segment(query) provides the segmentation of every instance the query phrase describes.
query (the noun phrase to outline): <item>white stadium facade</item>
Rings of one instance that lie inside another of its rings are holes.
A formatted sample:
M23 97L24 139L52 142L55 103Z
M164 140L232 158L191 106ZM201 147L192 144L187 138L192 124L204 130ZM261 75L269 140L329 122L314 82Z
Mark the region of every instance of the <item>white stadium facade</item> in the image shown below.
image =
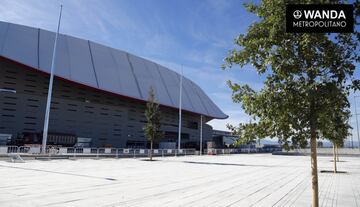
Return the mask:
M163 142L177 142L178 132L178 119L180 75L172 70L153 62L117 49L67 35L59 34L55 64L55 76L50 115L48 145L54 145L71 146L82 140L88 145L94 147L146 147L148 143L144 135L143 128L146 122L144 112L150 87L154 88L162 115L162 130L164 134ZM41 143L52 53L54 44L55 33L40 29L0 21L0 134L10 135L12 139L11 143L16 145ZM228 116L222 112L197 84L183 76L181 147L194 148L199 148L200 124L200 117L203 116L203 139L204 143L212 138L212 127L205 123L213 119L224 119Z

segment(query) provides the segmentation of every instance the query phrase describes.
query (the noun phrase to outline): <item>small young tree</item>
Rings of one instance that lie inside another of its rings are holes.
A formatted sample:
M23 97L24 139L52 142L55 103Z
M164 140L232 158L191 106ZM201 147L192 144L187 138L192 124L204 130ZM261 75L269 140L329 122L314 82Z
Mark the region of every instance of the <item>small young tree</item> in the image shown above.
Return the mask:
M348 130L349 129L351 128L349 124L348 124L346 120L345 123L341 123L342 120L337 120L339 121L338 123L334 123L334 126L329 126L329 130L327 134L331 134L326 137L332 144L333 146L333 157L334 169L334 173L337 173L337 162L339 161L338 152L338 147L343 147L345 141L348 135L349 135ZM346 118L347 120L349 119L347 118Z
M146 106L145 114L147 121L147 122L144 128L145 135L150 142L150 154L149 152L150 161L152 161L153 153L153 142L158 140L162 138L163 137L163 133L161 131L161 122L160 124L161 118L161 114L159 109L159 105L160 104L156 103L154 90L151 86L149 92L149 97L148 102Z
M350 117L351 113L348 108L349 104L347 99L345 95L343 95L343 101L340 99L334 107L329 109L329 114L326 127L327 127L327 130L323 132L322 137L324 137L330 141L333 145L333 155L334 169L334 173L337 173L337 161L339 161L338 156L338 147L342 147L343 146L345 141L349 134L349 129L351 129L351 127L348 122L348 121ZM341 93L337 96L341 97Z

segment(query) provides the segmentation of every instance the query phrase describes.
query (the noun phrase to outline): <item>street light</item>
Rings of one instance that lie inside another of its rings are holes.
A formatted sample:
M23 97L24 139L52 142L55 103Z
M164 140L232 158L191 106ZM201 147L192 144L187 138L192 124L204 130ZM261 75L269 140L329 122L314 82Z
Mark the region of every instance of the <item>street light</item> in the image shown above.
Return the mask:
M180 85L179 86L179 115L178 119L179 117L178 124L179 122L178 131L178 150L182 149L181 148L181 136L182 120L182 90L183 84L182 86L183 82L183 69L181 65Z
M203 115L200 115L200 144L199 148L200 146L199 151L200 149L199 155L202 155L203 146L202 145L203 139L202 141L203 137Z
M354 138L353 134L353 130L351 128L351 146L352 150L354 147L353 138Z
M354 102L355 112L355 116L357 128L358 145L358 147L360 151L360 136L359 129L358 116L356 102L356 98L359 98L360 96L354 96Z
M46 147L48 134L48 130L50 111L52 95L53 81L54 79L55 63L56 54L57 42L59 34L60 25L62 12L62 4L60 7L60 12L58 22L57 31L55 36L54 45L53 51L51 64L50 77L48 90L46 106L45 112L44 125L43 134L42 147L42 151L41 151L44 155L46 152Z

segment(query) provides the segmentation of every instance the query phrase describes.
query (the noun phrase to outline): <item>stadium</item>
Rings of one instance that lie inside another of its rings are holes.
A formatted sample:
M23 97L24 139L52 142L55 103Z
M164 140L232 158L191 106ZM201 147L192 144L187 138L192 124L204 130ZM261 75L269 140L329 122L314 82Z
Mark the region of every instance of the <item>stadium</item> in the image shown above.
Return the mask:
M154 88L157 101L160 105L162 116L162 130L165 136L161 141L165 143L177 143L178 130L180 75L172 70L153 62L117 49L67 35L60 34L56 53L55 70L55 76L50 115L48 145L71 146L76 145L96 147L116 147L139 148L147 147L147 141L144 135L143 128L146 122L144 113L150 87ZM55 33L41 29L4 22L0 22L0 107L1 111L0 122L0 134L16 145L41 143L52 53L54 44ZM224 119L228 116L222 112L197 84L183 76L181 148L199 148L199 139L201 127L204 143L212 138L212 127L206 123L213 119Z

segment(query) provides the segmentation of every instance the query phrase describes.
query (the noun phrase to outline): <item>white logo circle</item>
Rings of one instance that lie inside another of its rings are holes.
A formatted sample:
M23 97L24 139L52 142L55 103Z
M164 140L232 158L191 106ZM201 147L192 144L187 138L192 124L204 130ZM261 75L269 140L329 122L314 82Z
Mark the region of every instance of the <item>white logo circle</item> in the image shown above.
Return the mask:
M300 19L302 15L302 14L300 10L295 10L293 13L294 18L296 19Z

